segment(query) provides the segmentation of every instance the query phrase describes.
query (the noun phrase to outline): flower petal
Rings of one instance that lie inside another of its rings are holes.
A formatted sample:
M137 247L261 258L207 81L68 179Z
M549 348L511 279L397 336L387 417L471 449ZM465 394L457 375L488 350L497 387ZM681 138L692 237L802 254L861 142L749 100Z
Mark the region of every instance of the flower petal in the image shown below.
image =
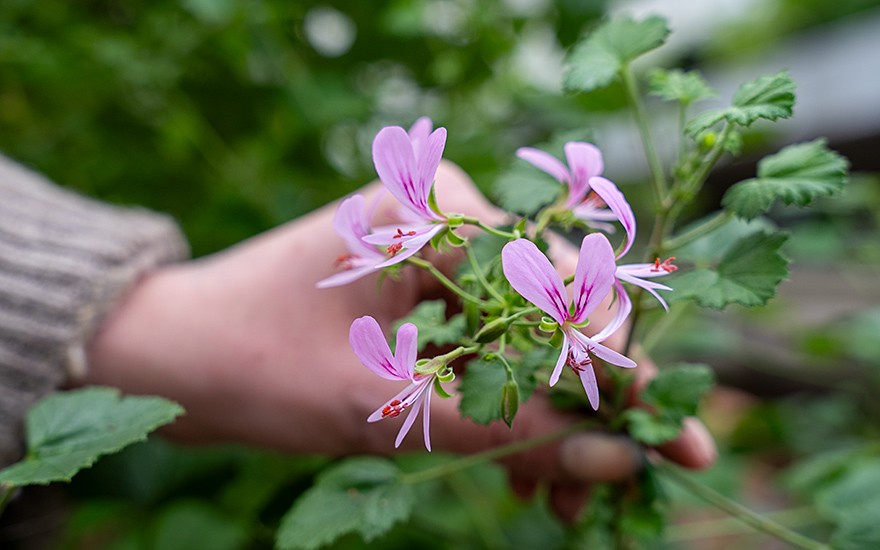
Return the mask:
M593 233L583 239L579 254L578 262L573 283L574 313L571 320L576 324L585 321L590 314L604 299L610 291L614 281L615 265L614 253L608 240L603 234Z
M433 392L433 387L429 387L424 391L426 391L424 399L423 424L423 428L424 440L426 448L430 453L431 450L430 431L429 427L430 423L430 403Z
M378 269L374 264L360 267L354 267L345 271L334 274L321 280L316 284L316 288L323 289L345 285L371 273Z
M374 164L378 175L383 184L399 202L419 214L427 214L428 210L427 201L427 194L422 191L417 170L417 162L409 136L401 127L392 126L381 129L373 141L372 152Z
M515 290L562 325L568 317L568 302L566 292L561 278L545 255L540 251L534 243L525 239L519 239L506 244L502 251L502 268L505 276Z
M418 328L413 323L405 323L397 330L395 357L398 372L407 372L411 379L414 375L414 369L417 357L418 349Z
M413 147L416 154L417 180L418 189L425 202L425 207L424 211L430 219L445 219L427 207L427 200L444 151L447 134L446 128L436 128L427 139L424 146L414 143Z
M433 378L433 376L419 383L419 388L410 398L412 404L404 422L399 431L395 441L395 448L399 447L405 437L408 433L415 421L425 399L425 391L429 391Z
M615 184L606 178L598 177L593 177L590 181L590 185L595 192L606 204L616 216L623 226L626 232L626 243L623 249L617 256L619 258L623 256L628 252L632 245L635 237L636 229L636 220L631 207Z
M597 147L591 144L583 142L567 142L564 149L571 177L569 184L570 189L568 203L570 207L580 203L584 198L591 185L590 179L602 173L603 169L603 162L601 153Z
M397 401L404 403L412 403L412 396L417 393L421 386L419 383L413 381L397 394L386 401L367 418L367 423L373 423L384 419L383 412L392 402Z
M606 362L624 368L633 368L637 366L636 363L627 357L591 339L590 340L590 352Z
M598 410L600 401L600 397L598 385L595 373L592 365L588 364L578 370L578 375L593 410Z
M368 315L355 320L351 325L349 338L352 349L361 362L371 371L381 377L390 380L411 380L411 373L399 371L384 335L377 321Z
M622 326L632 309L632 302L626 291L621 283L618 280L615 284L615 288L617 292L617 311L612 319L602 330L591 337L594 342L602 342L616 332Z
M516 150L516 155L541 170L555 178L561 183L567 184L570 180L570 175L568 170L562 162L552 155L543 151L534 148L524 147Z
M551 387L557 383L560 377L567 358L569 353L569 338L565 331L563 333L563 340L559 357L550 378L549 383Z
M446 228L446 224L431 224L416 231L416 235L402 238L398 241L402 246L396 254L385 261L378 264L377 267L382 268L402 262L415 254L431 240L437 233Z
M367 217L366 199L361 194L355 194L342 201L339 205L334 216L333 225L335 231L344 240L349 251L353 253L369 254L373 249L360 240L369 233L369 221Z
M433 129L433 121L425 115L416 120L410 128L408 132L408 135L412 144L413 150L416 158L419 158L429 136Z
M638 286L646 290L660 302L664 309L668 311L668 305L664 299L657 293L657 290L673 291L672 287L651 281L644 280L638 277L634 276L629 272L623 269L631 266L619 266L617 272L617 276L619 280ZM660 274L655 273L647 275L641 275L652 277L667 274L664 272ZM641 264L632 264L633 267ZM653 264L642 264L650 266Z

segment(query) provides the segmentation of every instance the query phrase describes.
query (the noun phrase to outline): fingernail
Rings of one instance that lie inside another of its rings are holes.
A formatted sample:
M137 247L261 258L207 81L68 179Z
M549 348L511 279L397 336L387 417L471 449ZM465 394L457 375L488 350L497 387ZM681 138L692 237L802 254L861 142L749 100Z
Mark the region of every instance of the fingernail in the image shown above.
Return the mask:
M590 432L569 437L560 446L560 462L564 470L572 477L578 480L603 482L620 480L630 476L641 468L643 460L641 451L629 438L595 432Z
M684 420L682 435L690 440L693 445L695 457L699 460L700 464L695 465L696 468L704 468L710 466L716 461L718 454L717 448L714 439L704 424L698 418L689 417Z

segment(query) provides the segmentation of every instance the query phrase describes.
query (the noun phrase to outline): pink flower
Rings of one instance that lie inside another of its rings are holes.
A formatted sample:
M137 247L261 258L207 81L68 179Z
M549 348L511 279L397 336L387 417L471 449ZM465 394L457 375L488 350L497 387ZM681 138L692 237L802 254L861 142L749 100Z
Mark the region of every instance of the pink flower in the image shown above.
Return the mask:
M515 290L555 320L562 329L563 341L560 355L550 379L551 387L558 381L564 364L568 364L578 375L592 407L598 409L599 393L590 353L612 364L627 368L635 367L637 363L600 343L621 327L629 311L622 301L613 320L598 333L591 337L586 336L577 329L606 297L615 281L615 258L610 244L604 235L596 233L585 237L581 246L573 284L572 300L568 300L563 281L544 254L530 241L521 239L508 243L502 251L502 266L505 276Z
M369 234L370 220L373 208L367 208L365 198L358 193L341 202L336 212L333 223L335 231L341 236L346 244L349 254L341 256L335 261L337 265L345 270L317 282L317 288L329 288L349 283L378 269L378 264L384 262L386 258L384 254L371 245L366 244L362 239Z
M398 433L394 447L398 447L411 428L420 410L424 407L423 420L424 441L427 451L431 450L429 430L430 400L435 375L415 374L418 330L416 326L407 322L397 330L396 353L392 354L377 321L368 315L355 320L350 327L350 344L357 357L370 371L387 380L397 380L411 382L405 389L386 402L369 416L367 421L372 423L387 418L394 418L408 411L406 418Z
M655 297L668 312L668 305L664 299L657 293L657 290L673 290L671 287L651 281L643 280L645 278L651 278L668 275L679 268L671 263L676 257L671 257L662 262L657 258L654 263L642 263L622 265L617 267L616 276L619 281L623 281L643 288ZM623 292L618 282L618 293Z
M614 227L604 222L617 220L622 222L627 233L625 252L631 246L635 231L635 219L629 206L616 186L610 181L600 176L604 167L601 153L598 148L591 144L582 142L568 142L564 148L568 167L555 157L541 150L525 147L517 150L517 156L550 175L568 187L569 191L565 206L577 217L592 227L611 232ZM607 205L609 209L601 208L601 201ZM588 194L592 190L596 195Z
M431 208L428 201L436 172L440 163L446 139L446 131L443 127L432 131L432 121L426 117L421 117L412 127L408 133L400 127L395 126L382 128L373 141L373 160L380 179L385 187L406 209L406 223L374 229L373 234L364 238L365 243L386 246L386 252L390 257L378 266L384 267L398 263L415 254L436 235L446 227L446 218Z

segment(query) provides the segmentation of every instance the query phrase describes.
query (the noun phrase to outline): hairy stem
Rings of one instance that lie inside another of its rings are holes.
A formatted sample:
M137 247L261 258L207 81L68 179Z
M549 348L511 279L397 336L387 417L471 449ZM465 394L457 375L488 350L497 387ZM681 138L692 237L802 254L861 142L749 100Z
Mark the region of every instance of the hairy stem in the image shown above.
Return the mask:
M485 224L479 219L471 217L464 217L462 221L466 224L476 226L485 231L491 234L508 239L514 239L518 237L514 233L501 230Z
M666 251L673 251L722 226L730 220L733 216L729 211L720 211L708 220L682 234L664 241L661 248Z
M626 64L621 71L621 75L626 92L643 145L647 159L653 178L653 185L656 202L662 202L667 193L668 186L662 163L654 145L651 135L650 126L642 99L639 93L637 85L630 66Z
M754 529L772 536L797 548L808 550L830 550L830 546L811 539L732 500L680 472L676 468L666 464L660 464L655 466L660 473L690 492L716 507L726 512Z
M469 293L460 287L454 282L447 277L431 263L420 258L414 257L408 257L406 262L425 270L432 274L441 284L464 300L472 302L482 307L488 306L487 302Z
M492 297L500 303L504 305L505 301L494 286L490 284L486 277L473 252L473 250L469 242L465 242L464 247L468 261L478 281Z

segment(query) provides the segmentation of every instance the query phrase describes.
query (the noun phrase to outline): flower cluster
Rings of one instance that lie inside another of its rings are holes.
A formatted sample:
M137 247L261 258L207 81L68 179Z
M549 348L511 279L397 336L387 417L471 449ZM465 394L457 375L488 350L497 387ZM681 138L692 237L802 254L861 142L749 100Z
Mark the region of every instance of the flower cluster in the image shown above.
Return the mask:
M599 408L599 390L592 357L623 368L636 367L635 361L602 344L625 324L633 306L624 283L643 288L668 308L657 290L671 290L668 286L647 280L674 272L673 258L661 262L617 265L632 247L636 234L636 220L630 205L616 185L602 176L603 162L600 150L590 143L572 142L565 145L566 164L545 152L530 148L519 149L517 155L567 186L568 192L548 211L574 217L587 228L613 232L618 222L626 233L616 253L603 233L588 233L582 241L570 293L558 271L533 241L541 235L528 236L541 230L522 221L521 229L512 233L494 230L510 239L501 252L502 271L507 284L532 305L508 318L494 320L506 331L510 320L540 310L553 320L549 329L557 334L562 347L548 383L555 386L567 364L578 377L593 409ZM340 203L333 224L350 252L336 260L342 271L319 281L320 289L341 285L413 257L427 244L440 238L459 243L466 241L452 231L464 218L457 215L455 224L435 205L433 185L446 142L446 131L423 116L407 131L397 126L383 128L374 139L372 151L375 168L384 187L400 204L398 224L371 227L375 205L369 205L362 195L353 195ZM396 352L392 354L377 320L367 316L354 320L350 330L350 344L357 357L370 370L384 379L408 382L408 386L368 416L369 423L407 413L394 445L399 446L422 409L425 446L430 450L429 411L432 386L442 393L439 382L449 380L439 373L448 371L447 362L462 353L455 353L417 362L417 327L409 322L397 329ZM616 312L604 327L588 335L582 332L593 312L611 302L616 298ZM479 331L472 351L492 344L481 339ZM501 292L489 292L503 301ZM502 309L514 307L504 302Z

